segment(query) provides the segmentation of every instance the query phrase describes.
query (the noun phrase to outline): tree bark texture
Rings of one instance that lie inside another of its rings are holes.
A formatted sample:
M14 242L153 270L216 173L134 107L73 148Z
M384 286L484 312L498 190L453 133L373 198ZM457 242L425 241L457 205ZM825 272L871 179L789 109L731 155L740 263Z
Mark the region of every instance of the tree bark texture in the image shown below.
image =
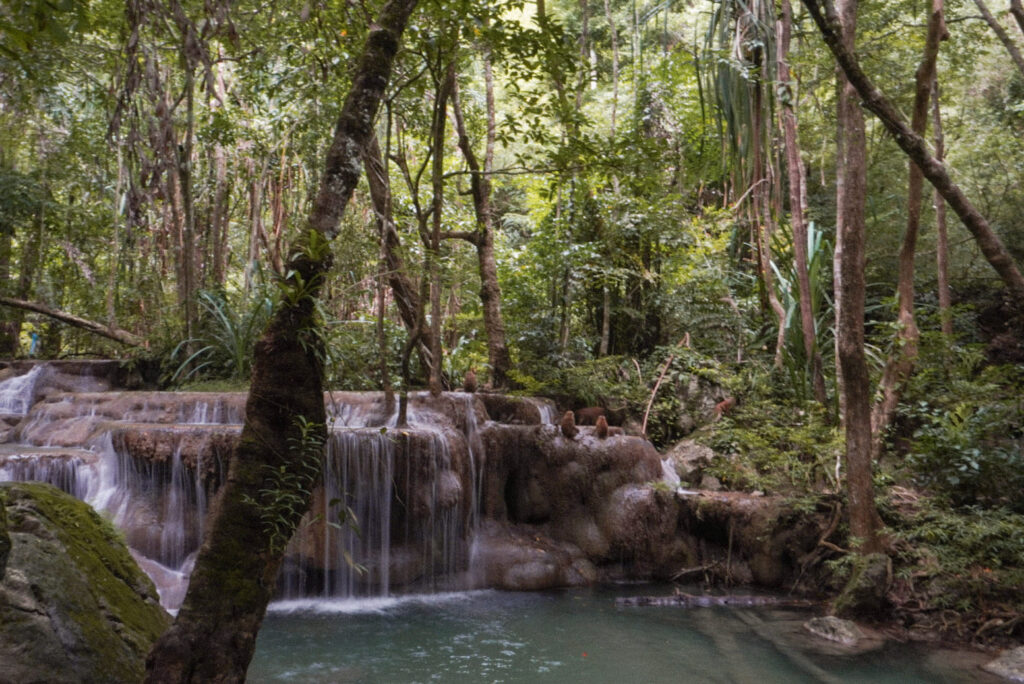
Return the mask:
M1009 11L1015 19L1022 33L1024 33L1024 5L1021 0L1011 0Z
M881 456L884 434L891 424L904 387L913 372L918 353L919 333L914 314L914 279L916 247L922 206L924 178L919 167L910 160L908 173L907 225L898 258L898 281L897 290L898 316L895 346L885 365L879 388L880 397L873 407L872 418L872 458L876 460ZM927 25L927 34L922 60L917 69L915 79L915 95L910 128L917 134L923 136L927 128L928 107L936 74L936 62L941 41L948 36L943 16L943 0L932 0Z
M507 344L501 306L501 292L498 280L494 246L493 214L491 202L491 184L487 169L482 168L469 139L465 125L457 83L455 83L452 92L452 104L459 146L470 170L471 189L477 226L472 242L476 248L480 278L480 295L488 352L491 385L495 388L504 388L508 386L508 372L511 367L511 360ZM488 111L488 130L493 129L493 111ZM489 92L491 84L486 84Z
M46 202L40 202L33 220L31 232L22 238L19 274L14 292L15 297L9 301L27 302L33 295L35 288L35 274L40 262L46 217ZM10 347L5 351L12 357L19 352L21 331L24 321L24 313L29 307L17 306L6 326L7 341Z
M770 237L775 228L769 201L769 178L773 177L771 170L771 153L763 146L765 121L764 95L765 83L759 78L750 83L754 93L751 108L751 137L753 152L751 184L753 205L753 219L757 245L758 264L765 301L777 319L777 333L774 357L774 367L781 369L785 345L786 313L776 294L772 278ZM761 73L765 66L762 62L767 58L761 50L756 50L755 73ZM756 20L750 15L751 24Z
M390 193L390 182L385 172L384 161L377 138L373 137L364 150L363 157L372 204L383 232L383 253L388 279L400 317L407 331L417 339L416 347L422 368L430 368L430 350L426 342L430 337L424 326L425 321L420 314L422 305L414 282L409 276L401 251L401 241L388 200Z
M840 72L838 76L839 94L837 118L839 125L837 162L842 170L837 187L836 286L835 299L837 304L836 337L839 384L844 415L845 451L851 535L859 540L859 549L867 554L878 549L878 518L874 502L870 452L871 431L869 378L864 349L865 259L866 141L864 119L852 84ZM840 0L841 45L852 51L856 32L857 0Z
M1020 73L1024 77L1024 58L1016 44L989 9L983 0L974 0L985 21L996 35L1000 42L1003 44Z
M313 306L332 261L325 242L337 235L339 222L361 174L360 153L372 135L373 122L385 91L401 35L417 0L391 0L371 28L328 150L325 170L306 231L289 258L288 296L281 297L268 327L254 348L252 381L241 439L231 456L227 479L216 501L184 603L173 626L156 642L147 659L147 682L242 682L253 653L256 636L272 594L285 545L269 533L263 521L268 512L261 489L277 487L281 495L300 496L308 501L312 484L302 478L303 459L296 452L297 440L325 438L326 422L323 393L321 343ZM290 534L302 514L296 511L278 520ZM302 430L302 423L313 427L312 432ZM289 475L274 480L273 472Z
M432 396L439 396L442 390L441 293L442 289L440 255L442 216L444 200L444 151L447 103L454 81L454 60L438 76L432 133L432 190L431 229L428 253L429 257L430 299L430 343L431 361L429 377L429 390Z
M952 181L945 166L930 153L923 137L913 132L902 116L862 70L852 48L844 45L839 36L839 19L835 9L829 0L802 0L809 11L841 68L861 98L864 106L874 113L904 151L921 169L925 177L936 188L972 234L983 255L1005 283L1017 307L1024 301L1024 277L999 237L994 233L988 222L967 198L959 186Z
M777 70L779 82L785 86L788 100L780 102L779 114L782 126L788 178L791 222L793 231L794 257L798 289L802 337L814 398L829 410L828 398L824 378L822 358L817 343L808 264L807 226L805 216L804 168L800 153L795 110L795 95L789 85L791 79L788 61L792 26L792 8L789 0L782 0L780 17L777 23L776 43L778 59Z
M952 337L953 331L951 291L949 283L949 251L945 201L937 189L934 193L937 238L936 253L937 282L939 309L942 333ZM936 159L942 162L944 155L944 135L942 125L940 98L940 90L936 79L933 83L933 123Z

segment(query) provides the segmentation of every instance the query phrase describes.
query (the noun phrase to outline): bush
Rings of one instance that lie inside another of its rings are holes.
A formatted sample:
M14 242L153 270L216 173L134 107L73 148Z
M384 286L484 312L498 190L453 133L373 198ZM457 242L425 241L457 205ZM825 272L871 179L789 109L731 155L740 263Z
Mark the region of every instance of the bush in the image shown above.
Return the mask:
M752 399L740 404L733 412L716 423L713 431L701 439L718 453L731 455L727 458L717 459L708 470L730 488L796 494L811 491L834 490L838 487L835 476L836 463L843 450L841 432L830 424L823 408L817 402L773 399Z
M956 505L1009 506L1018 511L1024 511L1024 499L1019 495L1024 489L1024 455L1021 448L1024 431L1024 373L1019 366L986 365L980 346L950 347L931 336L922 339L922 358L919 371L909 385L899 416L903 436L907 437L905 465L909 475L915 482L946 496Z
M1019 590L1024 584L1024 517L1005 508L987 509L979 507L956 508L949 506L949 500L921 498L909 515L886 516L899 552L897 578L908 583L928 607L953 609L962 612L992 609L992 602L1008 602L1014 610L1024 609L1024 599Z

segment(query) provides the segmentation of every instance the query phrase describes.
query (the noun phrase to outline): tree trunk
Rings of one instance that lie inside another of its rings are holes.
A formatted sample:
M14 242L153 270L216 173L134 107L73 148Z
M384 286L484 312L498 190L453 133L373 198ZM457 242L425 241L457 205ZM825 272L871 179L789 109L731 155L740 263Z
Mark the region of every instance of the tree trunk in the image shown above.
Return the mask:
M511 360L506 341L501 305L501 295L494 252L494 235L489 168L482 168L473 150L466 130L457 83L453 83L452 104L459 145L471 174L471 188L477 228L472 241L476 248L480 278L480 295L485 331L487 339L491 386L495 388L504 388L508 386L508 372L511 367ZM493 84L489 78L485 80L489 103L493 102ZM492 135L494 110L488 107L488 136ZM490 72L490 59L485 55L485 71ZM488 141L488 147L494 144Z
M609 0L604 0L604 7L612 50L612 100L611 105L609 139L614 142L616 134L618 100L619 96L619 53L617 35L617 29ZM612 295L610 285L606 282L602 289L602 309L601 330L598 355L602 357L607 355L610 350ZM612 185L615 196L619 196L619 180L616 174L612 174Z
M46 217L45 207L48 201L45 199L39 203L32 230L27 239L22 241L22 247L19 274L14 299L9 301L20 301L24 302L32 297L34 291L35 275L40 262ZM9 324L12 338L14 351L18 350L22 325L24 321L23 311L30 307L16 307ZM44 187L45 197L49 198L49 189Z
M987 7L983 0L974 0L984 19L989 26L1006 49L1021 75L1024 76L1024 57L1013 40Z
M196 282L195 212L192 173L192 153L195 123L194 108L194 66L188 63L188 58L183 55L185 71L186 128L184 141L177 151L177 171L181 202L181 212L180 271L182 280L180 304L184 311L186 340L195 337L195 329L197 320Z
M1016 21L1022 33L1024 33L1024 5L1021 0L1011 0L1009 10Z
M774 228L769 203L770 154L765 148L763 135L765 112L763 104L764 82L758 77L752 82L753 94L751 130L751 140L753 148L753 174L751 180L752 196L754 208L752 217L757 243L758 264L762 285L764 289L764 301L775 315L777 322L777 334L774 357L775 368L782 368L785 338L786 314L775 292L771 267L771 257L770 236ZM755 73L761 73L765 65L762 63L765 58L762 50L756 50ZM755 21L752 15L749 20Z
M602 302L601 329L598 356L601 357L607 356L609 352L611 324L611 309L612 301L611 292L609 287L606 283L602 288Z
M303 512L282 510L280 500L299 497L308 501L315 481L309 470L311 454L319 463L321 445L326 435L321 352L314 305L331 264L330 242L338 233L340 219L361 174L360 153L372 134L372 124L385 90L399 41L416 0L391 0L371 27L330 145L319 190L305 232L289 260L290 277L284 285L294 296L282 298L254 351L252 379L241 439L230 459L227 479L219 493L184 602L173 626L156 642L147 659L147 682L242 682L244 678L287 541ZM278 534L268 534L267 519L278 527ZM268 497L267 488L277 491Z
M872 416L872 457L875 461L881 456L884 434L891 424L904 387L912 374L918 352L919 333L914 314L914 265L923 195L923 176L919 167L910 160L908 172L907 224L898 259L898 328L893 352L887 360L879 386L881 396L874 406ZM943 0L932 0L927 26L926 42L921 62L916 72L914 101L911 126L915 133L923 136L927 125L929 100L936 75L936 64L940 41L948 37L943 16Z
M10 293L10 269L14 231L14 226L9 222L6 217L0 216L0 296ZM3 320L0 323L0 355L14 357L17 351L18 341L12 330L11 321Z
M935 189L934 196L937 238L936 256L938 297L941 329L944 334L950 337L954 334L951 307L951 292L949 282L949 252L945 201L939 192ZM935 140L935 157L941 162L944 156L944 137L942 125L940 101L940 90L936 79L933 83L933 124Z
M425 329L425 321L421 313L422 304L414 282L409 276L401 251L401 243L390 206L390 182L377 138L373 137L365 147L363 157L372 203L383 231L383 251L388 279L400 317L406 329L414 338L422 368L430 368L429 331Z
M793 99L795 95L789 86L790 74L788 62L792 25L792 8L789 0L782 0L781 14L777 23L778 79L788 96L780 102L780 116L783 132L789 189L790 210L793 233L795 270L797 278L803 344L815 399L829 411L828 400L823 371L823 362L817 343L808 261L807 228L805 217L804 166L801 158L797 132L796 103Z
M1017 308L1024 299L1024 277L1002 242L992 230L988 222L968 200L959 186L952 182L944 165L929 153L926 141L911 130L899 113L863 72L852 49L842 43L837 32L839 21L835 10L828 0L824 0L824 12L821 0L802 0L818 26L826 42L846 76L862 99L862 104L875 114L905 152L921 169L924 175L946 200L974 237L982 253L1006 284Z
M444 142L447 104L454 80L454 60L439 75L432 129L432 193L431 226L429 250L430 306L431 313L430 328L430 340L431 362L429 378L429 389L432 396L439 396L442 390L442 352L441 333L442 329L440 255L442 216L444 200Z
M212 147L212 155L214 171L214 194L210 222L210 236L212 244L212 263L208 271L208 285L215 288L222 288L226 280L229 224L229 187L227 181L227 161L224 147L218 143L214 143Z
M844 414L845 447L851 535L857 539L859 550L867 554L878 549L878 517L874 502L870 452L871 438L869 378L864 349L865 261L866 141L864 119L859 107L857 92L840 71L837 120L839 124L837 162L842 170L837 186L837 222L836 249L837 283L835 295L837 307L836 333L839 382ZM856 33L857 0L840 0L842 45L852 52Z

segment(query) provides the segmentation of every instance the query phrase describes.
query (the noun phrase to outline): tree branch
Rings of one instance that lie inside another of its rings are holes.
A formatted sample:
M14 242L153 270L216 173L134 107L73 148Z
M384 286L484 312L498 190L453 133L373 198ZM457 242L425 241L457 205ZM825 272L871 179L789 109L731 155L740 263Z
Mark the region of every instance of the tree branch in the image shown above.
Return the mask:
M474 245L478 244L478 234L473 231L445 231L440 234L440 238L443 240L454 239L461 239Z
M920 167L923 174L948 203L974 237L983 254L1007 286L1018 306L1024 301L1024 277L999 237L993 232L988 222L967 198L959 186L952 181L944 164L931 155L923 137L913 132L899 113L862 70L854 53L842 44L838 34L839 19L830 0L802 0L821 32L826 43L849 80L863 100L863 105L873 113L893 136L900 148Z
M983 0L974 0L985 21L990 27L1004 46L1015 64L1022 75L1024 75L1024 57L1010 36L994 16L985 4ZM1013 16L1017 17L1016 12Z
M4 296L0 296L0 305L32 311L49 317L128 346L137 347L144 347L148 345L146 340L128 331L91 321L60 310L52 309L39 303Z

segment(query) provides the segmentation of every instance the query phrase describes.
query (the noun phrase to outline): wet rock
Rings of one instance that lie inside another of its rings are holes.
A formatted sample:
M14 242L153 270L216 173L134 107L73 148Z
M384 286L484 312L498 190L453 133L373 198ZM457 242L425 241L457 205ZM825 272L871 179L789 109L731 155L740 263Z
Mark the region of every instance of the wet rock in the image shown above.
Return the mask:
M855 646L864 636L863 632L851 621L832 616L814 617L803 624L804 628L812 634L821 638L839 643L846 646Z
M519 397L500 394L484 393L478 395L478 399L482 402L490 419L496 422L510 424L537 424L550 423L554 414L554 404L545 400Z
M673 446L665 455L670 460L681 480L690 484L696 484L700 482L703 469L710 465L715 457L715 452L708 447L688 439L680 442Z
M0 547L8 547L0 584L0 662L4 682L59 682L138 681L142 679L144 658L155 638L169 626L169 616L160 608L152 582L137 566L112 528L85 504L45 484L8 483L0 486L0 504L5 510L0 527Z
M699 485L699 489L714 492L722 491L723 487L721 482L717 477L706 474L701 477Z
M851 617L884 617L889 609L888 591L892 581L892 563L889 557L881 553L863 555L854 555L850 577L845 587L834 602L835 615Z
M596 569L579 548L571 544L553 539L528 528L490 523L480 532L477 542L478 562L485 586L512 591L530 591L561 587L586 585L595 582L598 576Z
M750 581L766 587L791 586L793 581L802 576L801 562L816 545L824 523L818 514L810 515L795 511L779 496L757 496L736 492L719 492L701 491L695 495L676 498L679 508L678 534L700 552L690 566L706 566L711 574L721 579L741 582Z
M601 530L610 543L609 556L649 560L657 554L660 542L671 538L675 530L675 522L670 514L668 506L650 486L631 484L617 488L608 499L599 517Z
M1001 653L999 657L981 667L991 673L1013 682L1024 682L1024 645L1016 648L1007 650Z

